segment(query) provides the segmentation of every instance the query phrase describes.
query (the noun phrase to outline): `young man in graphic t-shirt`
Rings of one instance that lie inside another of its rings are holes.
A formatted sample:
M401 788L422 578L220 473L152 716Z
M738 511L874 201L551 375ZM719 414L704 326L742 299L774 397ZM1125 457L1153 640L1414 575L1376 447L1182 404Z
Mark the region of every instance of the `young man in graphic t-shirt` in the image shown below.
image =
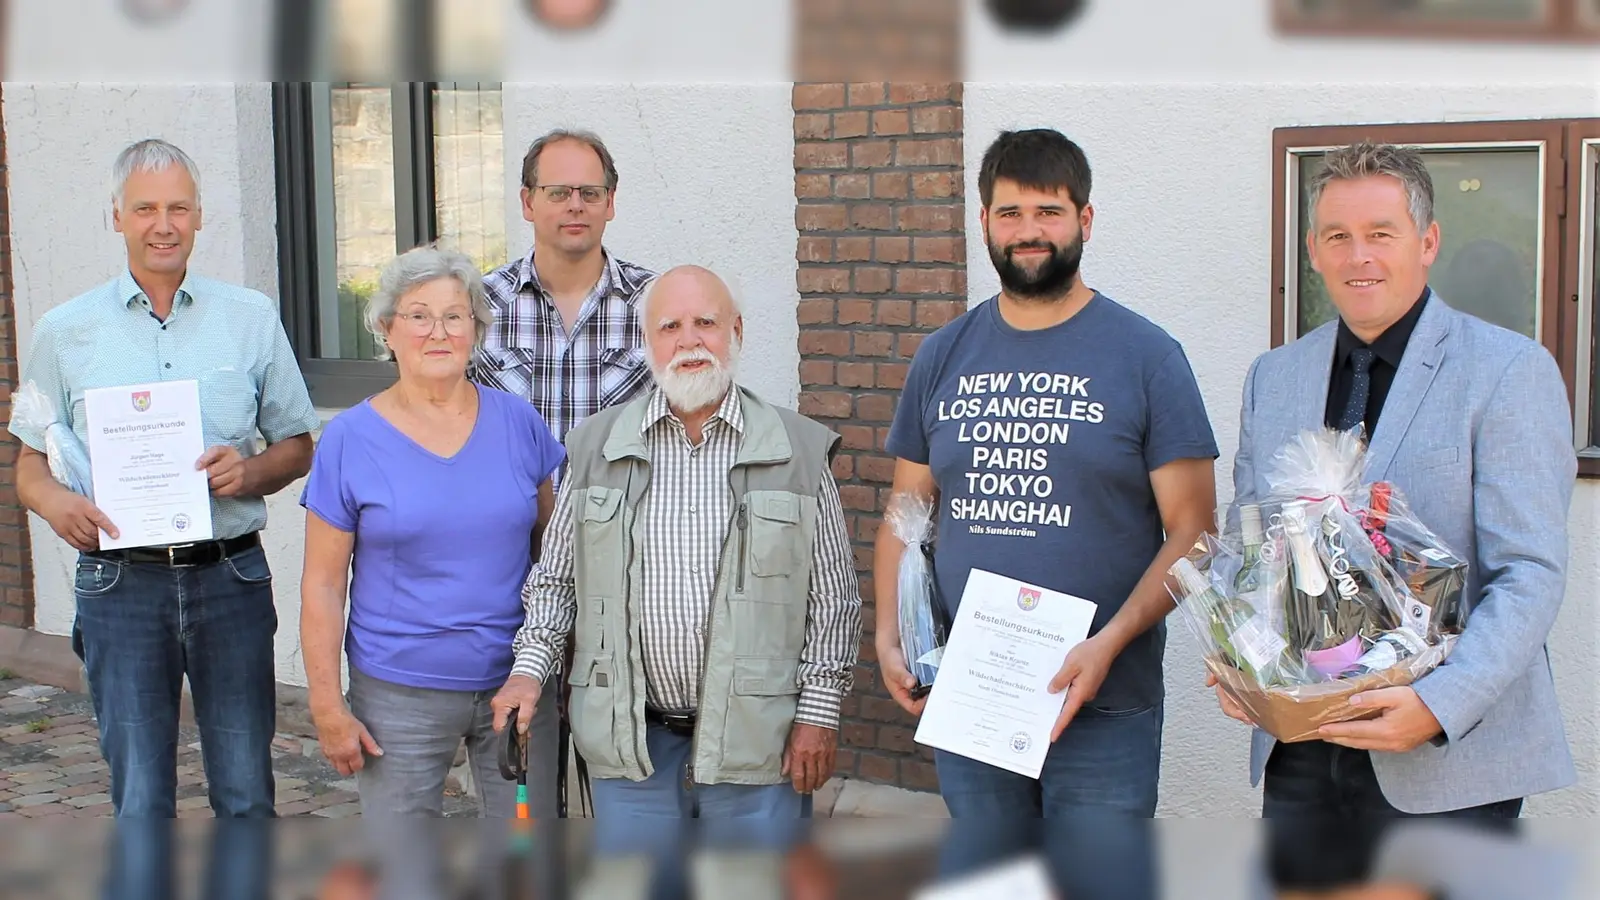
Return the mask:
M1090 169L1081 148L1055 131L1004 132L985 153L979 180L984 234L1004 290L925 339L913 361L886 448L896 457L894 492L936 497L939 518L934 567L939 593L951 617L974 567L1087 599L1098 605L1089 639L1067 653L1051 689L1065 691L1064 707L1039 781L940 750L935 754L941 793L953 817L986 817L988 827L956 843L968 863L1012 839L995 818L1151 817L1156 807L1163 709L1164 618L1173 606L1164 585L1167 570L1215 520L1213 461L1219 454L1195 378L1180 344L1150 321L1085 285L1077 270L1093 221ZM896 572L904 545L883 527L876 542L877 651L883 675L899 705L920 715L899 645Z

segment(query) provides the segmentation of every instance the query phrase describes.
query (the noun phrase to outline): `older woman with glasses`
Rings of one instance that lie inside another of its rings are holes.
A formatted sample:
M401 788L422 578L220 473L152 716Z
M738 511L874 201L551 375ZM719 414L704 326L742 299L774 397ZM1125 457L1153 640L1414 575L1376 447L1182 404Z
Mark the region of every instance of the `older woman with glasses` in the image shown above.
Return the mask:
M301 500L307 511L300 636L312 711L322 752L342 775L356 773L363 815L441 815L446 779L463 738L484 815L509 818L515 811L515 786L500 775L490 699L511 673L513 639L524 618L520 592L554 501L550 478L565 452L527 400L469 382L465 370L490 321L479 272L466 255L425 246L400 255L386 267L366 312L367 327L385 343L399 374L394 385L334 417L324 428ZM555 785L530 785L532 815L553 818ZM341 648L349 658L349 695L341 695ZM556 728L552 710L540 710L539 719Z

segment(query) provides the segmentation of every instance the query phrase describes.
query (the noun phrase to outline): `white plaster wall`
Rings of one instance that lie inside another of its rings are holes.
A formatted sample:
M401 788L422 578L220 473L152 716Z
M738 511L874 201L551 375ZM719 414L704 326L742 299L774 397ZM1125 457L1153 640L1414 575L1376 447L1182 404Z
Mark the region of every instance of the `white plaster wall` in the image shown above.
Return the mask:
M969 300L979 303L999 290L978 223L977 174L984 149L1003 128L1046 126L1061 129L1084 147L1094 171L1095 228L1082 267L1089 284L1158 322L1183 343L1194 367L1222 453L1217 469L1219 502L1232 498L1231 461L1237 445L1238 406L1249 361L1268 348L1271 250L1271 131L1280 126L1398 121L1600 115L1600 88L1593 83L1557 85L1396 86L1247 84L1096 84L1018 85L969 82L965 94ZM1172 620L1167 658L1168 698L1161 813L1175 815L1248 815L1259 808L1259 795L1247 785L1248 735L1243 727L1222 716L1204 687L1197 646L1180 621ZM1568 601L1551 639L1553 660L1571 739L1582 765L1581 786L1532 800L1529 811L1549 815L1593 814L1600 809L1600 719L1596 711L1597 586L1600 582L1600 484L1580 480L1571 513L1571 560Z
M504 11L502 72L505 81L576 84L735 82L742 84L790 80L790 4L741 0L678 0L668 3L645 0L612 0L608 14L592 30L555 32L524 11L525 0L499 0L512 7Z
M49 0L8 4L4 39L5 78L26 81L69 81L86 80L178 83L192 81L225 81L268 78L273 0L181 0L186 8L160 21L141 21L128 16L123 8L129 0ZM174 0L134 0L142 5L159 6Z
M679 264L699 264L732 278L744 302L745 338L739 381L771 400L793 408L798 394L798 341L791 84L775 82L758 84L603 85L503 84L507 242L510 254L525 254L532 241L531 225L522 219L516 190L524 153L533 140L553 128L585 128L596 132L611 150L619 172L615 219L606 227L606 245L623 258L660 271Z

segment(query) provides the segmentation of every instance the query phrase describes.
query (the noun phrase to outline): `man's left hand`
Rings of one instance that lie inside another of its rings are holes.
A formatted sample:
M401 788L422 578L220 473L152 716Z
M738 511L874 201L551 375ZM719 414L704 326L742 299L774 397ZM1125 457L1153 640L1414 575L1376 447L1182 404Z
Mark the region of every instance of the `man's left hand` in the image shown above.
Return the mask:
M1067 696L1051 735L1052 744L1058 739L1083 705L1097 694L1119 650L1110 645L1101 634L1078 643L1067 655L1061 668L1049 684L1050 693L1059 693L1066 689Z
M1349 702L1358 709L1377 709L1382 711L1378 717L1365 720L1330 724L1320 727L1319 737L1326 741L1355 749L1396 753L1410 752L1441 733L1443 727L1411 686L1378 689L1354 695Z
M791 778L795 790L802 794L809 794L820 788L831 776L834 770L838 732L833 729L796 722L792 727L787 746L783 758L782 774Z
M223 445L210 448L197 462L196 468L208 472L210 493L218 497L231 497L239 495L245 486L246 465L243 457L235 447Z

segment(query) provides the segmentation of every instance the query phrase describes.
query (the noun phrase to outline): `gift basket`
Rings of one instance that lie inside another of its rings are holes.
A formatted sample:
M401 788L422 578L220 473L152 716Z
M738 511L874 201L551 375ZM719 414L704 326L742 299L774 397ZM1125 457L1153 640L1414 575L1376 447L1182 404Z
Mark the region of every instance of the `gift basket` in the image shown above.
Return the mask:
M53 478L68 489L91 499L93 495L90 465L86 450L70 426L61 419L51 399L30 380L12 396L12 412L10 428L14 431L19 425L40 432L44 435L48 465Z
M1378 714L1349 706L1348 699L1357 692L1412 683L1444 661L1466 622L1462 596L1467 564L1410 512L1400 491L1390 482L1362 483L1366 451L1356 433L1326 429L1301 433L1277 452L1265 471L1268 491L1259 503L1240 504L1237 529L1205 536L1171 568L1180 615L1201 642L1208 667L1224 689L1260 727L1285 742L1315 739L1321 726Z
M897 574L900 642L908 670L918 681L911 693L913 697L923 696L931 689L948 635L948 623L938 596L932 561L934 509L928 499L902 494L896 496L886 513L886 523L896 537L905 544Z

